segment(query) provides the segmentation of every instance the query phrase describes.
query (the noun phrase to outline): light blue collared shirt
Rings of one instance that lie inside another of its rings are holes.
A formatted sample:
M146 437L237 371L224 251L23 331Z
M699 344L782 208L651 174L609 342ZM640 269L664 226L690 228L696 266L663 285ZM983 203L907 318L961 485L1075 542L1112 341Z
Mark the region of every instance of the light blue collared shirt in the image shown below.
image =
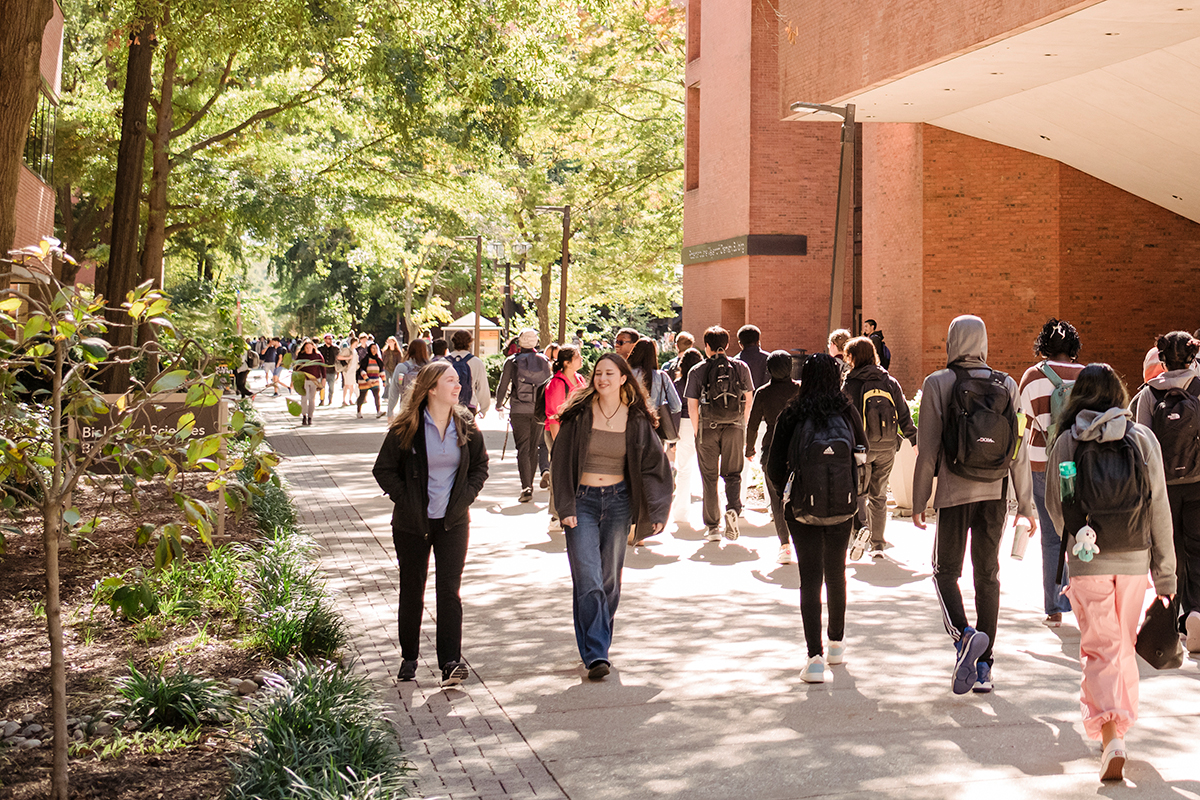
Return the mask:
M445 517L450 496L461 459L461 450L457 441L457 431L453 419L449 421L444 436L440 435L439 431L427 407L424 411L425 440L428 474L428 518L433 519L441 519Z

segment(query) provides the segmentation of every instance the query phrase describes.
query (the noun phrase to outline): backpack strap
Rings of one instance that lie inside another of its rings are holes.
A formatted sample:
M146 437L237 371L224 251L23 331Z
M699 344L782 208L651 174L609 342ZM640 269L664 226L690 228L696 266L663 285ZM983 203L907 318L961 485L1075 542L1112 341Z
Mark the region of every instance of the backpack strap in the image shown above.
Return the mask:
M1063 385L1063 381L1049 365L1048 360L1045 360L1038 365L1039 370L1046 378L1050 380L1056 390Z

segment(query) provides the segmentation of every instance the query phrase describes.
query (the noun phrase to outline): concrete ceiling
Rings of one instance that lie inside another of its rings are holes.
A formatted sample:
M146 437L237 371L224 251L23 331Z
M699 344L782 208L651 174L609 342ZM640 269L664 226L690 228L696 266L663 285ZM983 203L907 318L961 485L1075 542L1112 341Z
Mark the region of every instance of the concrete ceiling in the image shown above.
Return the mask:
M836 101L856 103L857 120L865 122L923 122L1055 159L1200 223L1200 0L1106 0L1078 12L926 68L875 89ZM816 114L809 119L829 119L828 115Z

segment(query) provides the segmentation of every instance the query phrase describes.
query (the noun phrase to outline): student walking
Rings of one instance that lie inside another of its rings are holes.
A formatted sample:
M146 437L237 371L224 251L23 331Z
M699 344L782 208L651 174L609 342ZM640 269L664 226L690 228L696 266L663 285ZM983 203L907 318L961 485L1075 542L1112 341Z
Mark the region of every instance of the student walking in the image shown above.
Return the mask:
M867 549L873 557L881 557L888 546L884 535L887 519L887 489L897 450L903 437L916 446L917 434L903 390L898 381L877 363L878 352L871 339L864 336L851 339L846 343L844 353L849 369L843 389L863 421L868 443L866 470L866 509L859 520L859 529L850 550L850 560L858 560Z
M301 401L301 426L311 426L318 389L325 381L325 369L324 360L311 339L305 338L296 356L296 360L293 366L293 376L298 371L302 376L302 384L296 390L302 394Z
M753 325L744 325L737 332L740 351L736 358L746 364L750 371L754 391L766 384L769 379L767 365L768 354L763 351L760 346L761 334L760 329Z
M384 369L383 373L387 379L391 379L397 366L405 360L403 352L395 336L390 336L385 340L385 344L380 353ZM390 394L395 385L395 381L385 382L383 389L383 397L390 400Z
M317 347L325 366L324 380L321 389L321 405L332 405L338 371L338 357L341 350L334 343L333 334L325 333L323 339L323 344Z
M1164 477L1162 452L1150 429L1133 421L1125 406L1129 398L1120 379L1108 364L1090 364L1080 371L1061 419L1063 429L1049 455L1046 473L1056 478L1047 485L1046 506L1056 526L1065 532L1065 548L1070 575L1067 591L1080 629L1081 694L1084 728L1089 737L1102 742L1100 780L1120 780L1127 754L1124 738L1138 715L1138 665L1135 653L1137 629L1145 601L1147 571L1153 576L1155 594L1165 600L1177 591L1170 505ZM1061 478L1063 465L1074 477Z
M357 372L357 377L359 393L357 403L357 418L362 418L362 410L368 391L373 397L378 418L384 416L381 406L380 397L380 388L385 375L383 362L377 344L371 341L366 352L359 360Z
M656 418L624 358L614 353L605 353L593 369L590 384L574 392L559 411L560 425L551 462L554 497L564 528L573 586L573 617L578 650L590 680L598 680L608 674L612 665L609 653L621 590L621 575L631 523L646 519L656 534L665 526L671 502L671 473L663 446L654 429Z
M1194 371L1200 342L1185 331L1173 331L1158 338L1159 357L1167 371L1149 380L1138 393L1133 403L1134 421L1150 428L1159 443L1162 453L1167 495L1173 523L1173 537L1180 598L1181 628L1186 634L1186 647L1192 653L1200 652L1200 438L1200 380Z
M857 506L859 457L866 452L866 437L856 410L841 391L841 366L833 357L818 353L806 358L797 395L778 417L767 465L767 475L782 499L783 512L795 549L801 583L801 612L808 657L800 678L807 683L823 683L826 665L843 664L846 602L846 554ZM821 627L821 594L824 587L828 604L828 654L824 648Z
M491 397L486 365L483 360L469 352L473 337L471 332L464 330L455 331L451 339L452 349L445 357L454 367L458 373L461 385L460 402L481 416L486 414L491 404Z
M692 499L692 487L698 468L696 449L696 434L695 421L690 417L689 403L683 398L680 430L680 437L675 449L675 490L671 518L677 523L687 523ZM680 397L685 398L687 378L691 369L704 360L704 356L699 350L690 347L679 356L674 378L677 393Z
M987 335L984 320L969 314L952 320L947 335L947 368L933 373L924 380L919 416L918 449L913 488L913 523L923 530L935 472L939 480L933 504L938 511L933 560L934 584L943 613L943 622L955 645L956 655L952 687L955 694L992 692L993 653L999 614L999 550L1007 509L1007 487L1010 479L1017 495L1018 513L1035 533L1027 448L1022 443L1016 412L1020 404L1017 383L1010 377L987 366ZM976 626L969 625L958 584L968 543L971 549L976 613Z
M668 423L681 418L682 404L673 382L664 370L658 368L658 350L654 339L643 338L636 342L630 354L629 363L634 376L641 384L647 395L650 408L655 411L659 418L658 434L663 439L668 453L678 439L677 425L669 424L672 433L668 436L664 431L668 428ZM644 520L630 535L629 544L637 545L650 535L650 526ZM670 414L671 420L664 419Z
M510 421L516 446L519 476L522 488L518 500L523 504L533 499L533 483L535 474L541 474L543 487L550 482L548 455L540 451L544 428L535 417L536 388L552 376L551 363L537 351L538 333L532 329L525 329L519 334L518 343L520 350L505 361L496 392L496 404L501 410L510 399Z
M396 366L390 377L393 389L388 398L387 413L389 420L393 418L395 410L408 393L408 382L410 377L414 377L424 365L430 363L428 346L424 339L416 339L408 345L407 359Z
M559 414L572 391L586 385L586 380L577 372L582 368L583 362L580 348L573 345L564 345L559 350L554 365L554 375L547 385L545 392L545 405L546 419L544 427L544 439L546 448L551 452L560 427ZM551 480L549 491L550 496L548 510L550 517L550 531L557 531L562 529L554 501L553 481Z
M1028 421L1030 430L1028 445L1033 497L1039 520L1042 562L1043 601L1045 617L1043 624L1049 627L1061 627L1063 614L1071 611L1071 605L1064 592L1065 582L1059 579L1057 566L1060 547L1060 533L1049 516L1045 503L1047 480L1047 454L1064 425L1059 418L1075 380L1084 366L1074 362L1082 346L1076 329L1068 322L1052 318L1043 325L1034 345L1035 355L1041 360L1027 369L1019 382L1022 409Z
M778 416L799 392L799 384L791 378L792 358L786 350L773 351L767 358L766 365L770 381L756 389L751 407L746 439L746 458L751 459L755 454L755 445L760 424L765 423L761 460L765 472L768 464ZM782 565L795 563L790 534L779 493L772 481L768 479L765 483L773 521L780 544L780 548L776 561Z
M461 581L468 547L470 506L480 492L488 475L488 459L482 436L469 411L457 403L459 391L457 374L447 363L432 364L418 372L408 399L388 431L372 471L376 481L393 502L392 533L399 569L398 625L402 656L398 679L411 682L416 676L425 589L431 550L436 562L436 651L443 685L459 685L469 674L461 652L462 624Z
M718 542L723 534L718 528L721 518L720 505L717 490L718 477L724 479L726 498L724 537L732 541L739 537L739 518L742 509L741 492L741 474L744 460L745 426L753 398L751 374L745 363L728 357L725 352L729 342L729 333L719 325L706 330L703 338L707 358L689 371L685 394L689 408L689 417L695 426L697 459L703 486L703 518L708 542Z

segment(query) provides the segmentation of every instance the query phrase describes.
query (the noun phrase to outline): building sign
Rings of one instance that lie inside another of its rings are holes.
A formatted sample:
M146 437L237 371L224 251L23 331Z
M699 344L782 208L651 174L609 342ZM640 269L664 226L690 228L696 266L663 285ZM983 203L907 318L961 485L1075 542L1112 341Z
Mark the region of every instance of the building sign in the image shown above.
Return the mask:
M190 437L205 437L222 430L227 418L225 400L209 406L186 407L186 394L172 394L157 397L152 404L147 404L133 413L133 427L151 435L162 434L173 435L179 426L179 418L186 413L191 413L195 421ZM114 409L110 413L83 424L71 419L71 437L79 439L81 451L86 454L90 451L94 443L99 440L113 423L113 418L119 413ZM104 401L112 406L120 395L104 395ZM93 471L107 472L114 468L110 465L101 465Z
M807 254L807 237L803 235L750 234L723 240L682 248L682 263L686 265L716 261L745 256L765 255L784 256L802 256Z

